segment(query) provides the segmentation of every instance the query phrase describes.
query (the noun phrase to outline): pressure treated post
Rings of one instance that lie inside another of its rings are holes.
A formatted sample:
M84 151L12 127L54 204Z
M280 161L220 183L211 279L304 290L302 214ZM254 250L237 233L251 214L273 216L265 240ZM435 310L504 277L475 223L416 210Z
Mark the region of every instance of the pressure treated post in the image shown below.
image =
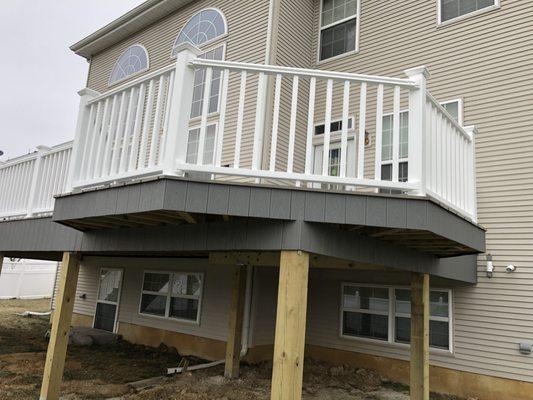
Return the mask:
M411 349L410 372L410 396L411 400L429 400L429 319L430 307L429 274L423 274L413 273L411 280Z
M308 281L309 263L309 254L298 251L282 251L280 259L279 283L274 352L271 400L300 400L302 396L303 368L304 362Z
M246 293L247 271L246 266L239 265L235 267L232 291L231 300L231 305L228 324L228 337L226 347L225 378L235 379L239 377L240 356L242 340L243 321Z
M53 316L52 328L47 353L42 385L41 389L40 400L58 400L59 396L67 349L71 320L74 304L77 283L79 270L79 255L72 253L64 253L62 264L56 307Z

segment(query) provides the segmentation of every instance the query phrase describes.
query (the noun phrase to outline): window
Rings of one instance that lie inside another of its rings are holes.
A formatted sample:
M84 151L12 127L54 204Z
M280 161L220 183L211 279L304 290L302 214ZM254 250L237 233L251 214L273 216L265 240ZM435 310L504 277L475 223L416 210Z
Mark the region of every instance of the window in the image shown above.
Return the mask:
M196 118L201 116L203 109L203 103L206 69L197 69L195 73L192 105L191 108L191 118ZM209 114L218 111L220 91L221 89L221 70L213 70L213 73L211 83L211 92L209 102ZM224 46L220 46L217 48L207 52L198 57L201 58L211 60L223 60L224 56Z
M217 128L215 124L207 126L206 132L206 136L203 155L203 165L214 165L214 151L216 135L216 130ZM188 141L186 161L189 164L196 164L198 159L198 150L199 144L200 128L194 128L189 131L189 136Z
M444 22L469 14L485 9L493 7L499 6L499 0L438 0L440 9L440 23Z
M343 286L342 309L342 336L352 336L369 338L387 341L389 329L389 294L387 288L367 287L347 285Z
M382 138L382 156L381 179L392 181L393 159L393 115L387 115L383 117ZM406 182L408 177L408 165L407 161L408 157L408 144L409 124L408 111L400 113L400 126L399 149L398 158L399 156L398 180L400 182Z
M382 132L381 163L381 179L391 181L393 180L393 133L393 114L383 116ZM408 151L409 145L408 141L409 137L409 111L400 112L400 129L398 161L398 182L408 182ZM461 99L457 99L441 103L448 113L462 126L463 124L463 103ZM388 193L397 193L397 191L393 191L386 189L379 192Z
M143 282L140 305L140 313L150 315L187 321L199 322L200 307L203 282L203 275L196 273L145 272Z
M320 39L320 54L319 59L324 60L357 50L357 35L359 19L359 8L360 10L359 0L322 0L321 6Z
M334 133L343 131L342 130L343 124L343 120L336 120L331 122L330 127L330 133ZM315 126L315 135L321 135L325 133L325 123L323 123ZM355 118L352 117L348 118L348 130L353 130L353 125L354 119Z
M450 350L450 312L449 291L430 291L430 347L438 348ZM406 289L395 289L395 342L402 343L410 343L410 335L411 323L410 314L411 310L410 291Z
M187 42L199 47L213 41L227 33L226 21L221 12L215 9L210 8L201 11L193 16L185 25L176 39L172 51L172 56L176 57L176 48L181 44Z
M411 316L410 288L403 288L383 287L352 284L342 284L341 322L341 336L373 339L391 343L410 344ZM452 347L451 322L451 298L452 294L451 290L430 290L430 347L451 351Z
M136 74L143 72L149 68L149 61L146 49L141 45L133 45L126 50L119 58L116 63L110 76L108 83L110 86L126 79Z
M464 123L463 118L463 113L462 100L460 99L456 99L458 100L453 100L441 103L441 104L445 109L452 117L456 121L457 121L462 127Z

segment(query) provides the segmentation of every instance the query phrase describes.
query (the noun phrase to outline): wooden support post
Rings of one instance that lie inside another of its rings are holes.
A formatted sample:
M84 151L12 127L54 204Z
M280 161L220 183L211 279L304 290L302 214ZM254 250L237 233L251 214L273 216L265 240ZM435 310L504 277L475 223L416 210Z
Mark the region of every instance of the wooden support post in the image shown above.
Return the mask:
M429 274L423 274L413 273L411 280L411 348L410 371L410 396L411 400L429 400L429 315L430 311L429 307L430 303Z
M280 258L279 284L273 364L273 371L271 395L271 400L300 400L302 396L303 368L304 362L308 284L309 260L309 254L298 251L283 251Z
M52 328L47 353L42 385L41 389L40 400L58 400L59 396L67 349L72 314L73 310L79 270L79 255L72 253L64 253L61 270L56 307L53 316Z
M240 356L242 340L243 320L246 294L247 272L247 266L235 266L232 295L228 326L228 336L226 348L225 378L235 379L239 377Z

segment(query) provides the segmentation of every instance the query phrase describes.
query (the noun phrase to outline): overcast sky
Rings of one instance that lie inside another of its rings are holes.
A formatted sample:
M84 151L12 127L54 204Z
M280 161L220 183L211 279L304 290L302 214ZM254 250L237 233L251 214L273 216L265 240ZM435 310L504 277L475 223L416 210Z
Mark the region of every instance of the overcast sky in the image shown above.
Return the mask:
M73 139L79 100L77 91L85 86L88 69L87 61L71 52L69 46L120 16L142 2L142 0L0 0L0 76L2 80L0 96L0 150L5 153L0 159L2 161L33 151L38 144L50 146Z

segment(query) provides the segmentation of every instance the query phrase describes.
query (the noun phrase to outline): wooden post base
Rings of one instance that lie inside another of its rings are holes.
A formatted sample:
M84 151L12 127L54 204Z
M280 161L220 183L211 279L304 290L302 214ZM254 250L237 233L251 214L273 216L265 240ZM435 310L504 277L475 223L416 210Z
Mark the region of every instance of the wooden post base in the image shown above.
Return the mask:
M423 274L413 273L411 280L411 348L410 371L410 396L411 400L429 400L429 315L430 311L429 306L430 301L429 278L429 274Z
M228 338L226 346L225 378L235 379L239 377L240 355L242 340L243 318L246 294L247 270L247 266L235 266L231 305L228 323Z
M40 396L40 400L58 400L59 398L69 336L70 327L74 304L79 271L79 255L70 253L64 253L61 269L58 294L56 301L56 307L53 316L52 328L48 348Z
M308 283L309 263L309 254L298 251L283 251L280 258L279 284L273 364L273 371L271 395L271 400L300 400L302 396L303 370L304 360Z

